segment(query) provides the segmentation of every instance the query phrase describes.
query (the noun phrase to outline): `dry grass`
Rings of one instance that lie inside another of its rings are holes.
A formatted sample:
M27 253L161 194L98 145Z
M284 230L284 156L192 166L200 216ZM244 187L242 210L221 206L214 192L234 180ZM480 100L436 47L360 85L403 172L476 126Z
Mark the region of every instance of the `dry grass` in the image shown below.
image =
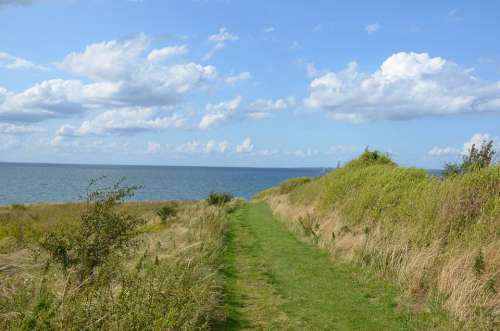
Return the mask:
M204 202L176 202L177 216L167 222L162 221L155 211L165 203L159 202L132 202L123 204L120 208L146 219L146 224L141 228L140 244L132 254L118 259L112 259L96 271L91 281L81 284L72 284L71 269L68 274L55 265L47 264L47 256L36 247L37 240L47 231L71 231L83 208L82 204L61 204L0 207L0 239L2 252L0 256L0 329L105 329L109 330L134 329L170 329L183 330L206 329L224 319L222 276L220 272L224 247L225 219L228 207L210 207Z

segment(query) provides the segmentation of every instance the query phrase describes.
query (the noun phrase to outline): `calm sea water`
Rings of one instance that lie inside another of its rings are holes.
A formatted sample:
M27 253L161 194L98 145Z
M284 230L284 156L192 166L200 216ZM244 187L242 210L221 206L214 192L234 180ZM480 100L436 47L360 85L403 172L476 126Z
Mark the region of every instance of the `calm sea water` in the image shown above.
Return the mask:
M135 195L136 200L200 199L204 198L212 191L219 191L228 192L240 197L251 198L255 193L275 185L286 179L305 176L316 176L322 174L325 170L318 168L228 168L206 167L142 166L79 165L0 163L0 204L47 202L62 202L79 200L84 193L90 180L97 177L106 176L110 182L126 176L126 184L143 186Z

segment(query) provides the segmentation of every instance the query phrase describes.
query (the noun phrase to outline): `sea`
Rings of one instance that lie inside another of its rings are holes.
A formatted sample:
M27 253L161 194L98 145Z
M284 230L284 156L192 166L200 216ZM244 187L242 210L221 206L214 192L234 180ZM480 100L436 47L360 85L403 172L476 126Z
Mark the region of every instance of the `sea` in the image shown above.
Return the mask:
M324 168L249 168L215 167L161 166L101 165L36 164L28 163L0 163L0 205L13 204L53 202L70 202L82 200L91 180L101 178L101 183L112 183L124 178L124 184L139 187L132 199L141 201L172 200L194 200L206 198L210 192L227 192L239 197L249 199L258 192L270 187L274 186L287 179L306 176L319 176L329 170Z

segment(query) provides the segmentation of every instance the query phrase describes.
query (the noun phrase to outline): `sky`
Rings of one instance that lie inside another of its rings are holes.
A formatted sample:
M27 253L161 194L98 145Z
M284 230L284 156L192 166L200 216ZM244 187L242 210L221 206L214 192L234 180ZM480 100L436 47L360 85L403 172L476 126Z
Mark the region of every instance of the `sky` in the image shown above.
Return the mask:
M500 132L500 1L278 1L199 0L169 1L138 0L0 0L0 161L15 162L276 167L329 167L349 161L368 147L388 153L401 165L440 169L445 162L455 162L475 144L488 140L499 141Z

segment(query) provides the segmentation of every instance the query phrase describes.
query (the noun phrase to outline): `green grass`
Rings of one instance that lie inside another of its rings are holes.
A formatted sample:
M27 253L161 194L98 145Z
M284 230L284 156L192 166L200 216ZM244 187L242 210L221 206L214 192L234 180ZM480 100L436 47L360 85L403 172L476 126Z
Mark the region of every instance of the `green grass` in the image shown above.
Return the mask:
M459 329L466 327L476 330L498 329L500 288L500 168L498 164L457 175L440 178L430 175L423 169L399 167L386 156L365 151L360 157L325 175L294 187L284 194L279 188L287 186L287 182L257 194L255 199L268 202L276 213L283 217L289 228L330 250L334 255L358 264L400 285L404 295L412 297L428 309L436 300L445 308ZM315 226L315 232L309 231L305 220ZM476 261L481 261L479 269Z
M227 330L241 329L334 330L408 330L423 326L421 318L417 318L406 310L398 308L397 298L397 288L352 265L332 261L328 253L299 240L280 222L275 219L265 203L244 204L234 213L230 222L226 260L227 268L226 272L228 297L227 307L228 317Z

